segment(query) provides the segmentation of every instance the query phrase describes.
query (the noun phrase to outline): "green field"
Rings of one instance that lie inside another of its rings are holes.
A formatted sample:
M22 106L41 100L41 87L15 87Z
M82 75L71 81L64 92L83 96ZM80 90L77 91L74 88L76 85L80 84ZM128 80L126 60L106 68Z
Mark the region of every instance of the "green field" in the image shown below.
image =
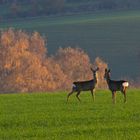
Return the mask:
M83 49L88 53L91 58L92 62L98 56L104 59L108 64L111 69L113 69L112 75L116 78L125 77L136 78L139 76L140 62L139 64L140 46L140 37L139 39L140 31L140 11L120 11L118 12L99 12L88 14L83 14L67 16L42 17L22 19L13 20L6 22L0 22L0 28L2 29L10 27L21 29L28 31L37 31L44 35L48 38L47 46L49 54L55 53L59 47L69 47L67 46L77 47L77 46Z
M140 138L140 90L134 90L130 89L127 94L127 102L125 105L123 102L123 96L118 93L117 98L117 102L114 106L111 101L111 93L108 91L96 91L96 100L94 103L89 92L88 94L85 93L81 94L80 97L82 101L81 104L75 97L75 95L71 96L69 101L70 102L66 103L66 92L58 92L47 94L40 93L36 94L0 94L0 139L3 140L40 140L38 139L47 140L109 140L139 140Z

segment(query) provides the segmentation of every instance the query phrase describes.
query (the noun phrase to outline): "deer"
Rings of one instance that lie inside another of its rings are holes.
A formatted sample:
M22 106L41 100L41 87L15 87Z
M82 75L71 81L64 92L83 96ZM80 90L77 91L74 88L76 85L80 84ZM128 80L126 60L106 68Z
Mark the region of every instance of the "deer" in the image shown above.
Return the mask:
M129 84L129 82L124 80L114 81L116 80L111 80L110 77L110 69L105 69L105 71L104 78L105 78L108 85L108 87L112 93L112 101L114 105L116 102L116 93L117 91L121 91L124 96L124 103L126 103L126 89L128 88Z
M95 99L94 90L97 84L97 71L99 70L98 66L96 69L92 69L91 67L91 70L93 74L93 79L92 79L88 81L79 81L73 82L72 90L67 96L67 103L70 96L71 95L75 92L77 92L76 96L79 101L81 101L79 97L79 96L82 90L83 91L91 91L91 94L94 102Z

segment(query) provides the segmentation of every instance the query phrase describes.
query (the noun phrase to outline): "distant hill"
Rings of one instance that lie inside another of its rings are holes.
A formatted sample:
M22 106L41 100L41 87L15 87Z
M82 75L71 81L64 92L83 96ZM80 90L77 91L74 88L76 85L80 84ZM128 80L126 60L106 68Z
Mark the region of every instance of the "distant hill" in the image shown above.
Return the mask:
M69 47L67 46L77 47L77 46L85 50L89 55L92 61L97 55L107 62L109 66L112 70L112 77L115 78L126 77L135 78L139 77L140 63L139 64L140 45L140 41L139 37L140 33L140 11L129 11L131 10L123 12L99 12L92 14L80 14L68 16L61 16L41 17L31 18L21 19L17 19L13 21L7 21L9 22L4 21L0 23L0 28L4 29L5 28L12 27L29 31L37 31L44 35L48 37L47 47L50 54L54 54L59 47Z

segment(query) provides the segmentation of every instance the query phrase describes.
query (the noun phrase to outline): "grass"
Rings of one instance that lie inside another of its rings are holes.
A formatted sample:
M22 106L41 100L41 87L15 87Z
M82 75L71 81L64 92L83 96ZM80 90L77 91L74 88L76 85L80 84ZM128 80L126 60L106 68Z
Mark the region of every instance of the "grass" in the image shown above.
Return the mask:
M84 93L80 95L82 101L80 104L74 95L72 95L68 103L66 103L66 92L58 92L47 94L39 93L41 94L0 94L0 139L5 140L28 139L32 140L36 139L59 140L61 139L66 140L100 140L129 140L127 139L140 140L140 98L139 89L135 90L129 90L127 94L127 102L125 105L123 102L123 96L118 93L117 96L117 102L114 106L111 101L111 94L107 91L96 91L96 101L93 103L90 93Z

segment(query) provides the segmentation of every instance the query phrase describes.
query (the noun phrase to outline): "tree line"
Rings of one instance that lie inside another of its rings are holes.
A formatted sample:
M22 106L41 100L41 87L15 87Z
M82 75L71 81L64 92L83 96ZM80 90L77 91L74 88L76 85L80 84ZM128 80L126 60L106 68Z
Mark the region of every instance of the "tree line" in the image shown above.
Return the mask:
M0 0L0 5L8 12L4 12L0 17L0 20L18 18L30 17L39 16L58 15L70 14L84 12L91 12L107 10L118 10L135 9L139 9L140 7L140 1L138 0L132 0L134 1L126 0L99 0L101 1L97 0L62 0L23 0Z
M59 90L66 90L71 88L73 81L78 81L92 79L93 77L89 67L98 67L100 68L98 76L99 82L98 88L102 88L106 87L106 83L103 78L104 70L108 66L100 57L96 58L94 62L91 63L90 59L87 53L85 53L82 49L69 47L63 48L59 48L55 54L51 56L48 55L47 49L46 44L47 46L47 39L41 36L38 32L28 33L24 31L20 30L15 30L11 28L0 32L0 93L15 92L37 92L42 91L40 92Z

